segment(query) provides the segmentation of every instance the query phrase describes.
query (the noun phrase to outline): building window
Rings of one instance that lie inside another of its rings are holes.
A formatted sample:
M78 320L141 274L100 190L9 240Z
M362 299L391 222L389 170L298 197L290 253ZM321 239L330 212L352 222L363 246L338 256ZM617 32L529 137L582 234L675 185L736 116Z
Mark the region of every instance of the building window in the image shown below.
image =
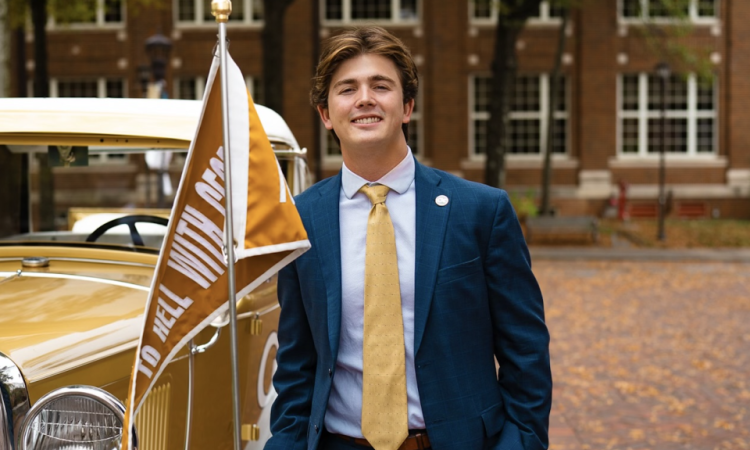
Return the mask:
M498 6L500 2L493 0L469 0L470 16L472 22L480 24L484 23L489 24L496 24L499 11ZM563 8L559 6L551 5L549 1L542 1L535 13L529 19L529 24L542 23L559 23L563 13Z
M714 21L718 16L719 0L685 0L681 2L677 2L666 0L619 0L619 14L620 18L629 21L643 21L647 20L660 21L668 21L681 18L686 18L696 22L705 21Z
M55 29L66 28L110 27L115 26L122 26L125 21L125 0L86 0L79 11L90 11L88 17L77 17L69 21L55 20L55 18L50 18L50 27Z
M175 18L178 25L205 25L216 26L215 19L211 12L211 0L175 0ZM228 24L258 24L262 23L263 17L263 0L236 0L232 2L232 12L229 18Z
M669 79L665 93L666 119L665 127L666 137L664 143L666 152L687 156L716 154L717 130L716 80L699 80L693 73L687 76L674 75ZM618 81L619 151L620 155L645 156L659 154L662 142L661 80L653 74L622 74Z
M77 98L84 97L113 98L123 98L126 96L125 87L125 81L121 79L93 78L84 78L76 79L64 78L60 79L54 78L50 80L50 97L73 97Z
M173 86L173 97L176 99L191 100L202 100L205 89L206 77L180 77L174 79ZM257 77L247 76L245 79L247 88L255 103L262 104L262 94L263 96L262 85ZM219 80L214 80L214 86L219 87Z
M322 0L321 5L321 17L324 22L330 23L370 22L399 23L415 23L419 21L420 11L420 0Z
M264 105L264 93L263 84L259 77L247 76L245 78L247 88L255 104L259 104Z
M509 154L519 155L528 154L538 155L543 153L547 140L547 127L550 104L550 76L546 74L517 76L511 102L509 140ZM477 75L470 78L470 125L471 155L483 157L487 151L487 140L488 134L487 123L490 117L490 104L492 92L491 76ZM561 77L559 89L559 101L553 115L554 121L552 149L553 153L566 154L568 145L568 95L566 77Z

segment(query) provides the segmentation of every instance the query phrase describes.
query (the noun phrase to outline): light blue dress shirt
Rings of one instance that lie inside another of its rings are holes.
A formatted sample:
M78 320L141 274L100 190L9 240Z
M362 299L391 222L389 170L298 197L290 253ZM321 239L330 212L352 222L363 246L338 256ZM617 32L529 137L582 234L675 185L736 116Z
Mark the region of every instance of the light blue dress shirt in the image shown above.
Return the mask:
M410 149L405 158L394 168L375 183L371 183L352 172L344 165L342 171L342 186L339 200L342 284L342 299L341 330L338 357L325 420L326 429L330 432L358 438L364 437L361 432L364 302L364 278L367 223L371 205L369 199L358 191L364 184L383 184L390 188L386 201L394 228L396 244L404 330L408 408L408 423L410 429L424 429L425 425L417 385L414 363L414 306L416 227L415 165Z

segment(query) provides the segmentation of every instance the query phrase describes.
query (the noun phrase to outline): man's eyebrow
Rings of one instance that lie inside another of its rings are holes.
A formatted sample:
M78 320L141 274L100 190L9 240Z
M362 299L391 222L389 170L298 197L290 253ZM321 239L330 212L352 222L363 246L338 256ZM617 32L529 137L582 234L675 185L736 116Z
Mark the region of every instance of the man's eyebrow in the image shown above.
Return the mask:
M390 83L395 84L395 81L391 78L384 75L373 75L368 78L368 81L372 82L373 81L384 81ZM336 82L331 88L337 88L338 86L350 84L356 84L356 79L352 78L343 79Z

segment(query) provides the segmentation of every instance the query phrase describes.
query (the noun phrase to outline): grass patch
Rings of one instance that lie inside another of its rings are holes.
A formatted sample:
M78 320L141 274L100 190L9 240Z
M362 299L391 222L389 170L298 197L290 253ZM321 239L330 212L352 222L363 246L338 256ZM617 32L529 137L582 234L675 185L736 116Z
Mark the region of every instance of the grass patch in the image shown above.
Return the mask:
M612 234L628 239L633 246L640 247L669 248L710 248L733 247L750 247L750 221L742 220L716 220L712 219L692 220L669 219L665 221L665 230L666 242L657 241L657 219L640 219L624 223L612 220L601 221L600 231L601 235L610 235L610 243Z

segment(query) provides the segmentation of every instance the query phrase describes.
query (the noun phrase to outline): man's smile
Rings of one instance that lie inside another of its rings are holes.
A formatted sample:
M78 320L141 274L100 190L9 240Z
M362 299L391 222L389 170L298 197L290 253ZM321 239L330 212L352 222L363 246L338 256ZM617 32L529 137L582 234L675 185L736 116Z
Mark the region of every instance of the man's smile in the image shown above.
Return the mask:
M382 118L374 116L369 116L367 117L358 118L351 121L354 123L361 124L369 124L378 122L382 121Z

